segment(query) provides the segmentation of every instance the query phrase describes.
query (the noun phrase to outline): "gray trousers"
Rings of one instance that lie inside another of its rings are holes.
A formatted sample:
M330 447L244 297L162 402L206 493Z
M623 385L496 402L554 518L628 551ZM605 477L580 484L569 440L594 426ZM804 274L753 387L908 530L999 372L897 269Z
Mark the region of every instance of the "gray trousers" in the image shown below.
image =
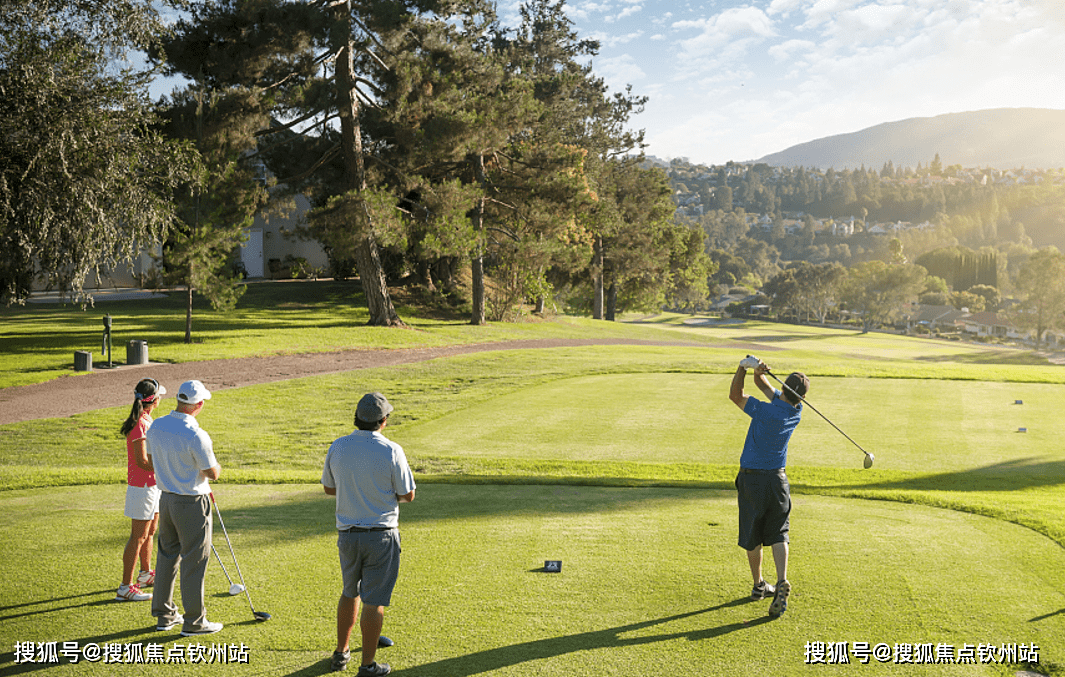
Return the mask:
M152 614L161 626L175 621L179 614L173 600L176 576L180 564L181 593L183 612L183 631L192 632L203 629L206 623L204 578L211 551L213 527L210 499L209 495L184 495L162 492L159 502L158 542L155 580L152 598Z

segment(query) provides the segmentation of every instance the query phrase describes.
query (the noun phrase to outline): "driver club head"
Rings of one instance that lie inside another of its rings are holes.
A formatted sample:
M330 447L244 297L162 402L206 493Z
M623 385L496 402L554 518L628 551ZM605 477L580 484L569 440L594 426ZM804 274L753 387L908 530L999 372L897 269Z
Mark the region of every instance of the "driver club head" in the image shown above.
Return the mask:
M867 453L863 463L865 469L869 469L873 464L874 457L871 453Z
M259 611L254 611L253 614L254 617L257 621L264 622L272 618L271 614L265 612Z
M236 583L232 583L229 589L229 595L234 596L238 595L243 592L244 592L245 588L243 585Z

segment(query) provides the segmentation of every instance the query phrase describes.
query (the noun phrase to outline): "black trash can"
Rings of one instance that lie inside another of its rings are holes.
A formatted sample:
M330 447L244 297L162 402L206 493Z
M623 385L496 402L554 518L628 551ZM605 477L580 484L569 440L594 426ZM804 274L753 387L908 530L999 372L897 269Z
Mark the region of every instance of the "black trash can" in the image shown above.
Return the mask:
M147 342L143 340L130 340L127 345L126 365L148 364L148 353Z
M75 351L74 356L74 367L75 371L93 371L92 362L92 353L87 351Z

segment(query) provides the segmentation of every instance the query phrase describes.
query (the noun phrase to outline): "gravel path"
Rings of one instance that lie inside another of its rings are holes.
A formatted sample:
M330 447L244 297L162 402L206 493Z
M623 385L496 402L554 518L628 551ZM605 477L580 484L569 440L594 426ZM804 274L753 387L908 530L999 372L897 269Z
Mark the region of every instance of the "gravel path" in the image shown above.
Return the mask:
M254 357L169 364L157 363L101 369L95 364L93 372L61 377L44 383L0 389L0 424L44 418L65 417L97 409L131 404L134 385L143 377L156 378L174 393L181 382L192 379L199 379L212 391L316 375L336 373L375 367L390 366L487 351L587 346L592 345L707 346L703 343L628 340L624 339L542 339L441 347L385 350L361 350Z

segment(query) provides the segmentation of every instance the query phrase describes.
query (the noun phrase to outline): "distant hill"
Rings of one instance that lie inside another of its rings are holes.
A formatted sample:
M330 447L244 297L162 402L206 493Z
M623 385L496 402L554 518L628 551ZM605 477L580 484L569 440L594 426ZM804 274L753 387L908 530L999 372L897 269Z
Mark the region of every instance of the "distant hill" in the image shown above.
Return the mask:
M1046 169L1065 167L1065 110L1026 108L1007 108L948 114L927 118L914 118L877 125L857 132L832 136L797 145L755 161L773 166L799 166L824 169L839 169L864 167L878 170L890 160L897 168L927 166L938 152L944 167L957 164L967 167L977 167Z

